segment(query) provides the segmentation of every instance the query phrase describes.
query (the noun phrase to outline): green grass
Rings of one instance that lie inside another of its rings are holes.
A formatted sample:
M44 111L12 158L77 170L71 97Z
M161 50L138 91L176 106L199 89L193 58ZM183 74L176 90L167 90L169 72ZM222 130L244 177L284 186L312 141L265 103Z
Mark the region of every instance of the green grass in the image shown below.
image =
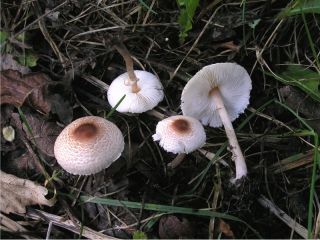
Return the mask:
M287 69L279 74L276 74L272 72L265 72L266 75L272 76L277 80L281 81L282 83L298 87L306 93L315 100L319 102L320 102L320 74L309 69L298 64L288 64L288 65Z
M309 134L306 135L309 136L313 137L314 143L313 165L312 169L312 173L310 183L309 201L308 206L308 227L307 225L308 233L308 238L312 238L312 234L313 230L312 220L314 215L313 208L313 197L315 193L316 172L317 166L320 170L320 164L319 143L319 137L317 133L293 110L284 104L278 101L274 102L279 105L290 112L290 113L294 115L296 119L297 119L308 129L309 133Z
M180 13L178 19L178 24L179 22L181 28L179 36L180 42L181 43L183 43L188 35L188 33L192 28L193 23L192 22L195 12L199 4L199 0L176 0L178 4L180 9Z
M223 213L216 212L211 209L197 209L173 206L157 204L144 203L144 204L137 202L127 201L123 201L112 199L86 196L82 195L79 199L82 203L88 202L106 205L111 206L123 207L137 209L141 209L153 211L166 213L170 214L175 213L190 215L196 216L200 216L214 218L216 217L234 221L241 222L253 232L257 237L261 238L260 234L252 227L244 221L234 216Z
M127 95L123 95L123 97L121 97L121 98L113 108L111 108L111 109L107 115L106 114L106 119L110 118L114 112L115 112L118 106L119 106L126 96Z

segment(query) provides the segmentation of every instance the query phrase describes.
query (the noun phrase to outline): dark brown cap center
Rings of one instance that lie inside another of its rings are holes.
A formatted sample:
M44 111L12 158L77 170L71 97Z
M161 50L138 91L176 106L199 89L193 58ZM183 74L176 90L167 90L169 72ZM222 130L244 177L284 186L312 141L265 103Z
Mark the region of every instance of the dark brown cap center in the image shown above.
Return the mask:
M191 130L190 125L190 123L186 120L182 119L178 119L174 121L173 120L172 127L175 131L176 131L180 133L187 133Z
M97 126L92 123L84 123L76 128L73 132L74 137L79 140L88 140L92 138L97 134L98 130Z

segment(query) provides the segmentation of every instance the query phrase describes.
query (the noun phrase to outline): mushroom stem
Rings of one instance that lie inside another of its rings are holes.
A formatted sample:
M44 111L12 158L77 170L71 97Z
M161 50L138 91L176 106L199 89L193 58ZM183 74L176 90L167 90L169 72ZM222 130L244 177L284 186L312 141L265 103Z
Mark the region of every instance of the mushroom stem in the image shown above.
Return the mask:
M187 154L183 153L178 154L170 163L169 162L167 166L172 168L173 169L175 168L182 163L185 158Z
M234 181L243 177L247 175L247 168L245 160L237 139L234 129L224 105L220 92L218 88L215 88L211 90L210 94L213 98L217 107L217 110L225 129L226 134L229 142L231 153L232 151L232 158L235 163L236 172L236 176L234 180Z
M135 93L139 92L140 90L140 89L137 84L138 79L134 71L133 64L134 66L132 58L128 50L123 43L117 43L119 44L115 45L115 49L120 53L124 60L126 65L126 69L128 73L129 77L128 81L124 83L127 85L130 85L132 88L132 92Z

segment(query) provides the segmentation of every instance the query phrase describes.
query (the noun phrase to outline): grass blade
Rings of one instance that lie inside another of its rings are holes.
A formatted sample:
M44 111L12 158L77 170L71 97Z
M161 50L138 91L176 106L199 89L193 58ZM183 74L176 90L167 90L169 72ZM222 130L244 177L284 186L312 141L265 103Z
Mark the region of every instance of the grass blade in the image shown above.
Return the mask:
M102 198L86 196L80 196L80 201L85 202L97 203L102 204L113 206L132 208L137 209L141 209L160 212L171 213L177 213L197 216L201 216L213 218L214 217L222 218L235 221L240 222L244 224L251 230L260 238L261 238L260 234L253 228L248 224L242 220L236 217L223 213L215 212L210 209L197 209L181 207L172 206L146 203L144 204L137 202L127 201L123 201L112 199L106 198Z
M316 14L320 14L320 1L318 0L306 0L308 1L302 0L296 0L293 4L284 10L280 15L280 16L284 17L297 15L302 14L312 13Z
M107 119L111 117L114 112L124 99L126 96L127 95L123 95L123 96L118 102L110 111L107 115L106 118Z
M312 227L313 211L313 197L315 193L315 192L316 172L317 167L319 164L319 170L320 168L320 163L319 144L319 137L305 121L290 108L287 106L281 103L282 102L275 101L275 102L283 107L293 114L299 121L309 129L313 131L309 134L314 137L314 149L313 160L314 158L313 164L311 180L310 187L309 199L308 208L308 227L307 225L308 233L308 238L309 240L312 236L312 231L313 225Z
M298 65L290 64L286 70L280 74L275 74L270 72L266 72L267 75L272 76L277 80L281 81L282 83L298 87L305 92L316 101L320 102L320 76L319 74L304 67L300 65Z

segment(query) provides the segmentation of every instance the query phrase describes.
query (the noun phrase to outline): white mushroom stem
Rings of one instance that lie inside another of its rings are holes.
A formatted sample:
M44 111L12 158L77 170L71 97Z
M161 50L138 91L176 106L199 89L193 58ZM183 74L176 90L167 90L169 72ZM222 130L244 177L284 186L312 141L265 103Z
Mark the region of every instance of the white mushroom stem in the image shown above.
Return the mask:
M224 126L225 130L229 142L231 153L232 151L232 158L235 163L236 172L236 176L234 180L236 180L242 178L242 177L247 175L247 168L245 160L237 139L234 129L224 105L220 92L218 88L215 88L211 90L210 94L213 98L215 102L217 109L219 115Z
M124 83L127 85L130 85L132 88L132 92L135 93L139 92L140 90L140 89L137 84L138 79L134 71L133 64L134 66L132 58L129 52L125 46L121 43L116 45L115 46L116 50L120 53L124 60L126 65L126 69L128 73L129 77L128 81Z
M173 169L175 168L182 163L185 158L187 154L183 153L178 154L170 163L169 162L167 166L172 168Z

